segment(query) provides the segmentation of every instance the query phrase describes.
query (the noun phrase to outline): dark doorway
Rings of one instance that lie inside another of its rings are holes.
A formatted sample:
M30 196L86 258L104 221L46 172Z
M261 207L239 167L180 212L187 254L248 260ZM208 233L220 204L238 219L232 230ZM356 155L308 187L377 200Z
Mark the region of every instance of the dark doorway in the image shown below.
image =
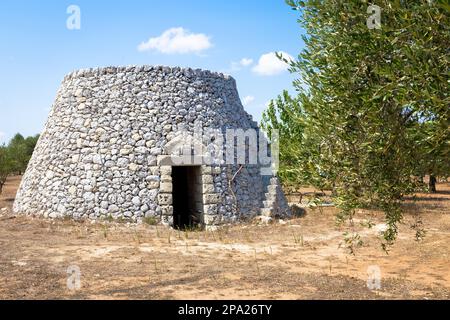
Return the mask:
M174 228L183 229L196 227L200 222L202 206L201 205L202 198L201 187L201 181L200 166L180 166L178 167L172 167L173 199L173 214Z

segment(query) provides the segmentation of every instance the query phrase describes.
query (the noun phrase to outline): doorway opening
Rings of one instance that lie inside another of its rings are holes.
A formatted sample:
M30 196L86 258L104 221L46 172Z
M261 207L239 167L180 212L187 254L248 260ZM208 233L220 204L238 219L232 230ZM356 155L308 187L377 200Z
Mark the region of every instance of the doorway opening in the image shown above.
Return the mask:
M202 195L201 172L200 166L174 166L172 169L172 179L173 189L172 193L173 197L173 223L174 228L179 229L195 228L201 224L201 216L203 207L202 202Z

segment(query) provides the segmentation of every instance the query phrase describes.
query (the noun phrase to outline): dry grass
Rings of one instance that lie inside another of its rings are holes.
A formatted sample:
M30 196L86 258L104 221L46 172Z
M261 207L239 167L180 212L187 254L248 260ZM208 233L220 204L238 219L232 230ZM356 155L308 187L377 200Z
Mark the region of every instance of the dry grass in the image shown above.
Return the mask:
M103 222L94 223L57 220L53 221L35 217L16 216L3 212L0 217L0 299L48 299L67 298L96 299L305 299L423 299L450 299L449 247L450 243L450 185L438 185L439 194L420 194L418 203L405 203L408 212L400 229L400 237L388 256L380 248L378 232L383 226L382 213L362 210L357 216L353 227L335 227L335 209L309 210L300 218L270 225L249 224L229 227L212 232L198 231L181 232L158 226ZM348 255L343 245L343 231L358 231L365 243L354 255ZM382 272L381 291L372 291L367 288L367 267L378 264ZM67 269L71 265L78 265L81 271L81 289L73 292L66 287ZM0 208L11 207L20 176L9 179L0 201ZM414 231L409 227L416 222L419 213L428 233L422 242L414 242ZM376 225L370 230L359 225L368 218Z

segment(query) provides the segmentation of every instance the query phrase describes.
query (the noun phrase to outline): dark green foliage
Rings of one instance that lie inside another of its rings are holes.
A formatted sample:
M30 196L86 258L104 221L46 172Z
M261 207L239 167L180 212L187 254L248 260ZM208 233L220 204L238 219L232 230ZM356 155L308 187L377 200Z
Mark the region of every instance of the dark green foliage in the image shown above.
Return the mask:
M333 189L337 206L341 209L341 220L351 218L357 208L377 208L385 211L388 228L384 235L384 249L396 239L398 223L402 220L401 199L416 188L413 176L427 174L448 175L450 102L448 95L448 82L450 35L449 9L439 2L416 1L364 1L310 0L306 1L288 0L288 4L299 11L301 15L299 22L308 33L304 38L306 48L298 55L298 61L291 63L291 72L299 74L299 79L293 82L299 96L293 99L285 94L270 105L263 118L263 125L266 129L279 128L282 135L287 133L286 143L280 143L280 175L285 183L309 184L320 188L329 187ZM381 29L369 29L366 24L369 4L381 6Z
M0 193L1 193L4 183L5 183L8 176L12 171L13 167L13 164L9 149L3 146L0 146Z
M13 172L20 174L22 174L25 170L33 152L35 146L40 135L32 136L34 137L29 137L25 139L21 134L16 134L11 140L8 145L9 151L13 160Z
M40 135L25 138L20 134L16 134L10 141L7 146L0 146L0 194L7 177L12 174L21 174L25 171Z

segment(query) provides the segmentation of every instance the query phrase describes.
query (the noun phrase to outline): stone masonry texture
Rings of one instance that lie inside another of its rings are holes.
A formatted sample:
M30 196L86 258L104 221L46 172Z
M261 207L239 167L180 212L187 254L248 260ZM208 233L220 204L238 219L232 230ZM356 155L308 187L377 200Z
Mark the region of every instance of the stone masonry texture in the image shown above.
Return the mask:
M83 219L121 218L139 222L145 217L153 217L162 223L171 225L173 221L171 165L164 162L167 144L181 128L189 133L194 133L196 123L222 130L229 128L253 129L258 130L258 126L244 110L237 91L235 80L228 76L208 71L157 66L134 66L130 67L109 67L75 71L64 78L42 133L21 183L14 205L14 212L53 218L64 217ZM259 165L229 165L219 163L212 165L201 165L201 175L196 182L200 196L195 198L200 204L200 223L209 226L236 221L243 217L289 215L289 210L276 177L261 176ZM231 179L239 169L235 179Z

